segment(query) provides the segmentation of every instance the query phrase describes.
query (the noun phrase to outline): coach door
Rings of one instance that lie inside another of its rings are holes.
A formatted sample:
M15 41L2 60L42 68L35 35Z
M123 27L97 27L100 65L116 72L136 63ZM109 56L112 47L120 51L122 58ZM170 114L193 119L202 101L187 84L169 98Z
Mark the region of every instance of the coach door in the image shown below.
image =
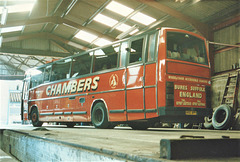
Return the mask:
M145 47L145 41L144 37L140 37L140 38L133 40L130 41L127 50L129 54L128 61L127 60L128 64L126 71L127 75L126 84L126 98L127 114L128 120L133 120L144 119L144 79L143 72L144 74L143 55Z
M30 78L26 78L25 80L24 78L23 85L22 97L21 104L21 119L24 124L28 119L28 106L29 92Z
M157 107L157 90L156 79L157 75L156 70L157 70L156 66L157 49L156 51L157 37L157 33L152 33L154 34L149 34L148 39L146 54L145 59L145 65L144 76L145 80L144 85L144 99L145 113L145 117L147 118L151 118L156 117Z

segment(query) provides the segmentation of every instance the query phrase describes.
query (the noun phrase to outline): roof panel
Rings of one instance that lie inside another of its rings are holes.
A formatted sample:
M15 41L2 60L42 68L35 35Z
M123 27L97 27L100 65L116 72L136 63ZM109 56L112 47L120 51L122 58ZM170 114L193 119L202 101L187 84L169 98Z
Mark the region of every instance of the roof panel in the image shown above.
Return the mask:
M210 16L218 12L235 4L237 5L237 3L238 2L229 0L230 1L199 1L199 2L194 4L194 5L189 6L187 9L183 10L182 9L182 13L192 17L198 20L201 20Z
M78 1L78 3L76 3L69 13L72 17L76 17L77 18L81 17L81 18L86 20L92 16L92 14L94 14L98 8L94 6L92 6L87 3Z
M81 0L81 2L85 3L91 6L96 7L98 8L104 4L107 0Z
M58 0L36 0L35 4L31 13L30 18L39 18L47 16L51 16L54 12L60 1Z
M36 39L27 39L22 41L22 47L25 49L30 49L43 50L47 50L48 52L49 48L49 41L47 41L43 39L39 39L35 38Z
M80 44L86 47L90 48L92 47L89 47L90 43L79 39L75 37L74 38L73 36L72 41Z
M184 9L184 6L195 1L196 3L197 0L192 1L194 0L186 0L182 1L178 0L180 1L174 0L161 0L161 4L162 4L174 9L178 9L183 7Z
M127 0L129 1L125 0L113 0L115 1L122 4L123 5L124 5L135 10L138 6L142 4L142 3L139 2L134 0Z
M171 17L170 18L163 22L158 25L158 27L169 27L182 29L186 28L189 24L186 23L178 19Z
M90 43L98 38L98 36L92 33L84 31L85 30L81 30L74 36L79 39Z
M160 10L150 7L145 7L147 8L143 8L145 9L141 11L141 12L150 16L157 19L160 19L168 14L165 13Z
M15 21L22 20L26 20L27 17L28 19L29 13L30 12L24 12L20 13L12 13L8 14L7 19L7 21Z
M33 25L25 26L24 31L23 33L26 34L30 33L34 33L41 32L42 28L43 30L44 24L35 24L37 25Z
M5 43L1 46L6 47L19 48L21 48L21 42L17 41L15 41L11 42Z
M53 29L57 26L57 24L49 23L45 23L42 31L51 33Z
M76 16L69 14L67 15L63 18L69 20L78 24L83 24L86 20L86 18L84 18L81 16L80 15L76 17Z
M77 30L77 29L70 26L66 24L60 24L60 26L59 24L55 30L54 30L53 34L55 34L61 37L67 38L68 39L72 37Z
M93 20L98 22L99 23L103 24L107 26L112 27L118 23L119 22L115 19L105 15L99 13L99 14L95 16Z
M92 21L87 27L97 31L100 33L103 33L107 30L111 28L103 24L99 23L95 21Z
M106 9L110 10L119 14L123 16L127 16L135 10L127 6L117 2L113 1L111 1L106 7Z

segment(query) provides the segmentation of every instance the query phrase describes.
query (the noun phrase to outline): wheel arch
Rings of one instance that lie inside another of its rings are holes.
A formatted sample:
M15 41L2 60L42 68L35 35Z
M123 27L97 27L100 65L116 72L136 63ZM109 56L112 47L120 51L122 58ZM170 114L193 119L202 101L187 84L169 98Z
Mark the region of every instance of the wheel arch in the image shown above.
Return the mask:
M108 107L104 99L100 98L101 99L95 99L92 103L90 113L90 118L92 116L92 112L95 105L98 103L102 102L105 106L107 113L107 117L109 122L109 114ZM92 119L91 118L91 120L92 120Z
M29 113L28 114L28 118L30 119L31 114L34 108L35 109L36 109L38 113L39 116L38 106L35 104L31 106L30 109Z
M40 121L40 116L37 105L32 105L30 111L30 116L29 114L30 118L31 122L32 120L32 125L35 127L41 127L43 123L43 121Z

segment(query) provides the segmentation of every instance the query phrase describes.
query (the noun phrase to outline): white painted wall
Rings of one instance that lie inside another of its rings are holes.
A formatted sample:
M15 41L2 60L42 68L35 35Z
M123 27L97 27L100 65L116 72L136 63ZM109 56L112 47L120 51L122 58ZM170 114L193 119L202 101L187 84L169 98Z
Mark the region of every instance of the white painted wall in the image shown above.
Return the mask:
M3 80L0 80L0 125L5 125L9 124L8 112L9 100L9 90L16 90L17 88L18 85L20 90L22 89L22 83L23 85L22 81Z

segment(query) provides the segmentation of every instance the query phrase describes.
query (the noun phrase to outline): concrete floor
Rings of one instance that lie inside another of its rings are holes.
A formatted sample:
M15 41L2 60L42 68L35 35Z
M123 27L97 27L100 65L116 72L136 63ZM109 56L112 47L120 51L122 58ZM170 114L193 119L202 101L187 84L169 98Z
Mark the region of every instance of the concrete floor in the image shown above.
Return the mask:
M205 139L222 138L222 136L228 136L231 138L240 138L240 131L224 130L215 130L193 129L184 129L162 128L152 128L144 131L134 130L128 127L116 127L113 129L96 129L90 126L76 126L73 128L67 128L64 126L45 126L41 127L47 129L42 129L36 130L36 128L31 126L27 126L7 127L7 129L11 129L20 131L26 133L30 135L48 139L60 141L64 141L70 143L91 147L99 149L109 150L113 150L120 153L129 154L152 159L159 160L160 155L160 151L159 147L161 139L179 139L182 135L191 136L204 136ZM214 159L213 161L217 160L224 161L240 161L240 158L228 158L226 159ZM6 129L6 127L2 127L2 129Z
M0 162L17 162L19 161L15 159L4 152L4 151L0 149Z

